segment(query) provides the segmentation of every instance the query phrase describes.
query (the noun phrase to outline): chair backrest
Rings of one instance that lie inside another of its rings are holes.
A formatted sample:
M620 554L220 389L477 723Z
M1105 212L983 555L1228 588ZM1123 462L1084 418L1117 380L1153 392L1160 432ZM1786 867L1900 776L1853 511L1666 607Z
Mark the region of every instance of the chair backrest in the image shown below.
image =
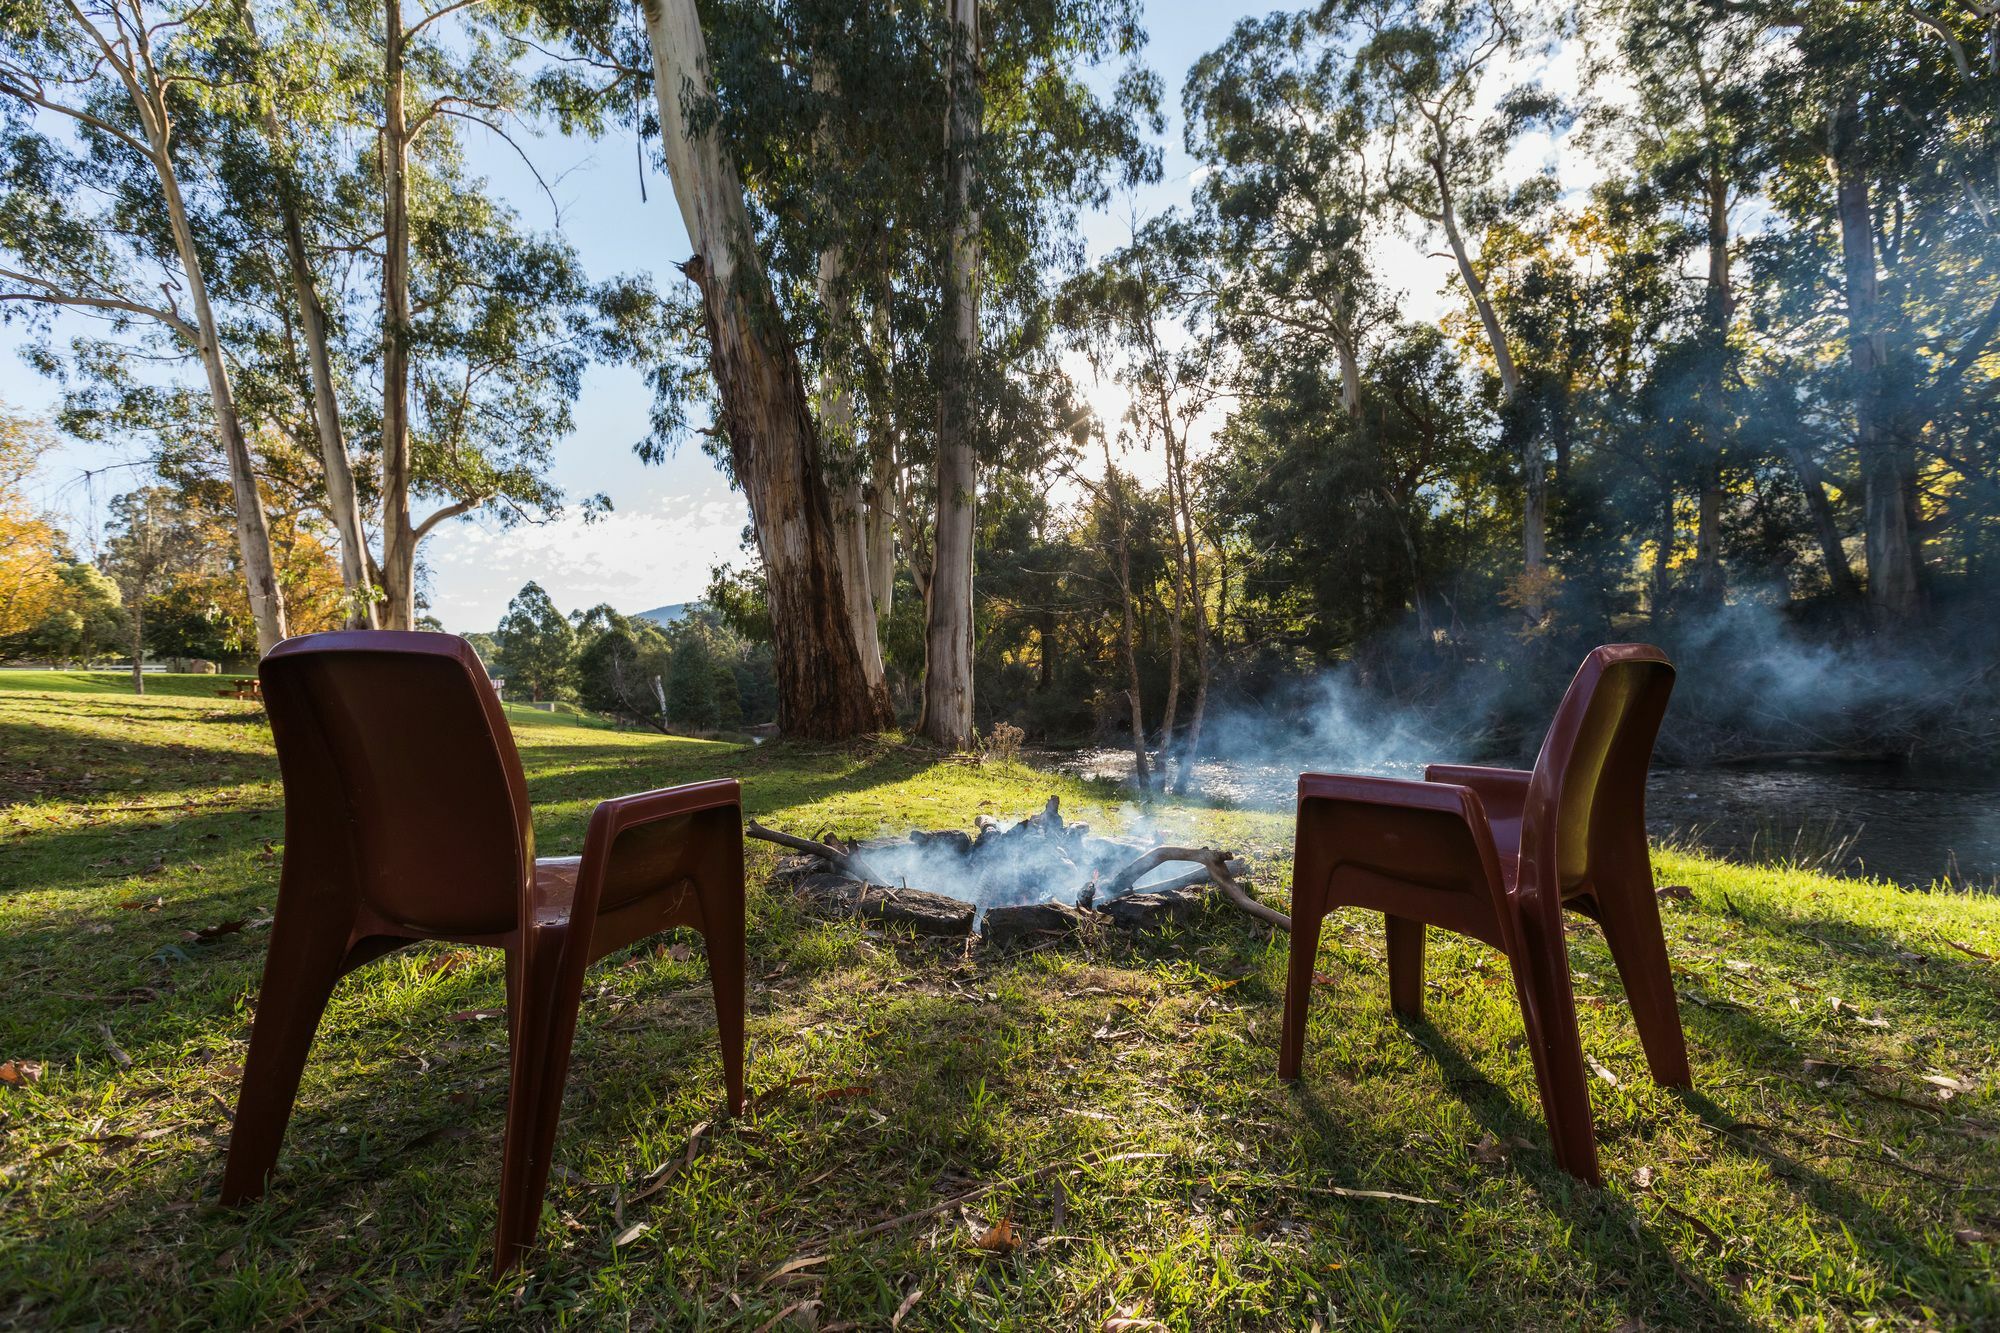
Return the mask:
M1564 696L1538 755L1523 817L1521 852L1539 864L1552 857L1559 887L1566 892L1591 879L1593 862L1637 848L1643 855L1645 784L1655 742L1673 684L1674 668L1660 649L1640 643L1596 647L1585 659Z
M465 639L436 632L348 631L288 638L263 659L260 674L285 786L288 873L295 857L317 891L353 893L383 923L416 931L470 936L512 930L532 887L534 852L528 800L518 752L485 671Z

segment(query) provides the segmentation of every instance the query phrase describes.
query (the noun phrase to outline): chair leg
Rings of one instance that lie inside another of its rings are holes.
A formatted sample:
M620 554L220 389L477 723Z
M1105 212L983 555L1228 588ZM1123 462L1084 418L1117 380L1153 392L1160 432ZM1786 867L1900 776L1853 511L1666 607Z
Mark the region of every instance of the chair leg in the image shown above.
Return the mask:
M1546 1121L1559 1167L1591 1186L1601 1183L1589 1091L1559 910L1551 928L1536 911L1521 911L1511 903L1502 910L1514 912L1510 958Z
M521 1260L534 1243L550 1171L579 1008L583 967L572 958L566 968L561 948L545 946L532 950L519 946L509 955L510 1041L512 1051L493 1271L497 1278Z
M747 1108L744 1082L746 957L744 892L739 854L730 864L716 866L697 881L696 890L709 966L725 1085L726 1114L733 1116L743 1114Z
M1398 1013L1413 1019L1422 1017L1426 928L1425 923L1392 915L1385 915L1386 946L1392 1008Z
M1290 947L1279 1061L1279 1077L1283 1080L1296 1080L1301 1074L1308 1011L1323 920L1328 908L1322 876L1311 875L1302 856L1295 874L1292 898Z
M1607 886L1614 891L1597 893L1598 920L1624 986L1653 1078L1661 1086L1685 1088L1693 1084L1658 907L1649 882Z
M349 919L284 912L281 907L272 934L230 1137L221 1200L226 1205L239 1205L261 1197L278 1156L317 1026L335 984L347 969Z

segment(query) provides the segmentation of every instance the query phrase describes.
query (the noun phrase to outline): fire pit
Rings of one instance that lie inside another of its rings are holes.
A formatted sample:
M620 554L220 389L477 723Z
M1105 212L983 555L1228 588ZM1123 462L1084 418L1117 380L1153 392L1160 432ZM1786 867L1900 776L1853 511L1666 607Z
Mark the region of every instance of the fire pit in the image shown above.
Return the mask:
M974 829L915 830L904 838L884 838L849 844L833 838L816 841L749 824L750 835L805 853L784 867L805 892L858 915L910 927L924 934L963 936L977 931L988 944L1003 945L1031 936L1061 935L1100 922L1136 928L1184 919L1215 889L1244 910L1285 929L1289 920L1251 897L1237 880L1248 868L1226 852L1204 847L1146 846L1093 834L1086 823L1065 821L1053 795L1042 811L1009 827L990 816L980 816Z

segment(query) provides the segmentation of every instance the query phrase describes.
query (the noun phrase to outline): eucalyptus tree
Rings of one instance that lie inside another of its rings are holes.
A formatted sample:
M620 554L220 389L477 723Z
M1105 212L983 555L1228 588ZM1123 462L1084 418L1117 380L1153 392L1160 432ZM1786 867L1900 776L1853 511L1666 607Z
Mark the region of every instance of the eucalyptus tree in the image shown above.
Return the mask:
M325 511L339 533L353 624L413 625L417 564L423 540L453 518L480 512L503 522L540 521L560 512L564 498L548 479L552 448L570 429L584 365L599 352L614 311L636 298L628 282L591 288L571 247L556 233L535 231L467 166L465 137L477 134L511 146L529 124L520 48L480 12L446 2L421 13L396 13L370 5L334 10L276 3L250 14L217 57L251 92L214 136L236 214L255 238L231 276L249 312L238 328L263 415L302 445L317 441ZM370 526L380 533L379 554L367 544Z
M1761 269L1773 291L1763 350L1780 368L1795 364L1851 421L1852 488L1861 492L1868 603L1887 622L1905 620L1923 609L1935 535L1981 523L1978 435L1997 387L1990 356L2000 334L2000 135L1999 77L1975 65L1966 52L1994 39L1994 15L1974 4L1885 9L1823 1L1755 10L1784 38L1758 89L1772 161L1770 194L1781 221L1757 246Z
M1630 104L1599 110L1597 118L1607 123L1609 154L1697 222L1706 252L1699 330L1686 350L1689 440L1695 454L1696 530L1694 577L1699 600L1712 604L1723 596L1722 519L1724 477L1737 418L1730 400L1740 382L1739 346L1731 339L1738 301L1734 272L1732 209L1756 188L1760 178L1757 79L1770 29L1753 11L1719 7L1702 0L1609 0L1602 14L1612 40L1595 75L1629 74Z
M1215 668L1210 602L1215 585L1209 542L1204 539L1205 497L1192 438L1201 421L1228 391L1228 360L1216 338L1203 232L1171 213L1136 230L1130 243L1071 284L1060 309L1100 374L1108 374L1127 396L1121 438L1145 450L1158 449L1163 463L1169 561L1168 682L1159 731L1162 769L1178 761L1175 791L1185 792L1201 740ZM1184 622L1191 624L1194 695L1183 734L1176 736L1182 683Z
M1230 345L1302 360L1332 356L1340 370L1341 406L1351 418L1361 414L1363 345L1371 329L1384 321L1388 306L1372 275L1369 243L1378 235L1386 208L1378 151L1351 90L1343 50L1327 40L1325 15L1311 10L1240 21L1223 44L1195 63L1183 91L1188 151L1206 168L1195 190L1195 222L1213 261L1214 288L1208 303Z
M284 598L275 572L257 472L237 405L221 313L209 274L243 238L225 207L209 162L189 150L180 130L183 121L200 122L206 101L230 94L205 71L203 55L229 11L205 5L158 5L126 0L63 4L10 0L0 17L0 311L23 312L45 333L59 309L95 317L114 339L137 338L154 356L199 362L207 388L212 425L233 491L236 535L261 652L286 635ZM46 370L60 363L46 348L38 358Z
M669 175L696 253L697 309L669 299L633 342L659 393L655 432L644 452L661 452L704 398L715 422L706 435L751 504L789 729L836 736L887 725L889 692L877 682L867 641L889 608L898 560L924 600L926 627L970 608L970 548L959 558L954 526L973 518L979 472L1042 449L1061 424L1067 391L1046 313L1050 267L1080 264L1081 244L1072 224L1115 180L1146 177L1157 163L1140 132L1158 95L1150 76L1128 69L1108 96L1091 87L1088 69L1135 53L1140 41L1135 0L987 4L980 11L980 62L960 65L980 108L976 127L961 115L958 139L946 140L955 41L949 15L920 5L717 4L698 13L681 0L644 9L637 30L626 7L596 0L542 0L536 7L545 30L565 40L569 66L543 83L572 125L599 129L616 119L662 136ZM948 743L969 741L970 660L943 645L929 685L945 692L951 707L929 711ZM976 303L952 303L953 256L972 260ZM706 376L690 374L688 332L705 345ZM958 313L975 314L976 356L967 360ZM962 395L970 431L946 432ZM635 97L634 77L650 76L651 96Z
M147 612L169 577L199 560L200 553L189 540L190 527L174 520L183 503L180 492L167 486L149 485L116 497L111 506L111 520L101 566L117 585L125 613L134 694L144 694L143 661L147 645Z
M1344 82L1367 134L1381 146L1381 192L1410 220L1443 236L1481 330L1499 391L1507 445L1520 458L1522 578L1518 597L1531 623L1541 620L1549 580L1547 550L1548 497L1546 444L1532 428L1514 347L1491 295L1478 251L1481 231L1504 197L1499 171L1506 152L1521 134L1560 115L1558 104L1532 86L1496 95L1491 83L1509 64L1541 46L1533 14L1508 0L1341 0L1326 11L1335 45L1353 48Z

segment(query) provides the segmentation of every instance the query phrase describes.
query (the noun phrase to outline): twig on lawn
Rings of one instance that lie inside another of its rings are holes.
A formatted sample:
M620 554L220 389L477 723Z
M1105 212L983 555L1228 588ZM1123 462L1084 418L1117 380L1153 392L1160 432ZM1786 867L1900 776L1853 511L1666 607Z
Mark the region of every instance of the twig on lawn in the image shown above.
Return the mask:
M950 1211L964 1204L1002 1190L1036 1181L1054 1173L1078 1171L1087 1166L1127 1161L1166 1158L1169 1154L1157 1152L1130 1152L1107 1157L1093 1152L1075 1163L1052 1163L1027 1173L989 1184L936 1204L862 1228L842 1233L830 1233L825 1239L830 1242L856 1240Z
M1308 1192L1334 1195L1338 1197L1401 1202L1421 1205L1444 1206L1442 1200L1391 1191L1349 1188L1336 1186L1308 1187Z

